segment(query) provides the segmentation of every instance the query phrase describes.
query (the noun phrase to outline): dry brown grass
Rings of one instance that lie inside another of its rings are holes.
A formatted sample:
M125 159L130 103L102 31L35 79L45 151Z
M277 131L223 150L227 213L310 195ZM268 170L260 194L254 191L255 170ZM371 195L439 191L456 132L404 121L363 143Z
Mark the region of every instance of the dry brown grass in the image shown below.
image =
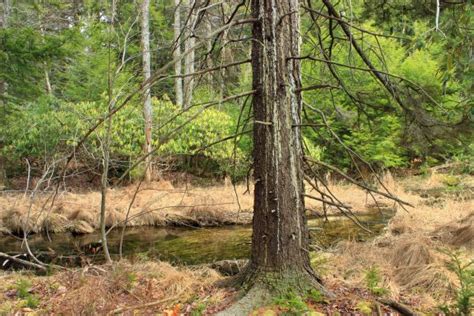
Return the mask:
M236 223L249 223L251 216L236 216L240 214L250 214L252 207L253 192L245 193L246 186L237 186L238 202L232 186L219 186L203 188L188 187L184 188L173 188L169 182L153 182L140 188L131 207L130 204L135 194L136 185L110 190L108 194L108 204L106 218L106 226L121 226L125 221L127 212L130 207L129 218L127 225L132 226L152 225L157 226L182 223L197 225L218 225ZM85 233L98 226L100 198L100 192L74 193L65 192L59 195L52 209L47 202L48 196L37 196L31 208L27 228L30 232L39 232L47 228L52 232L61 232L66 230ZM10 231L17 233L21 232L25 226L30 208L30 201L21 194L0 196L0 232Z
M458 281L456 275L447 269L447 262L451 259L439 249L461 250L469 257L473 257L474 228L473 224L474 216L474 205L472 200L465 200L461 198L444 198L433 205L428 205L424 199L417 195L408 193L399 187L393 189L400 198L413 204L415 208L409 208L407 212L399 209L388 225L386 233L376 238L372 242L360 243L347 241L341 243L333 250L330 262L331 266L329 270L337 279L344 279L353 286L366 287L365 275L370 267L377 267L383 280L381 286L389 290L391 296L399 301L402 292L405 300L412 300L416 306L422 310L428 310L452 298L453 287ZM426 183L430 186L434 186L435 181L431 178L423 180L418 179L418 186L424 188ZM414 184L413 179L407 179Z
M135 194L136 186L134 185L109 190L106 219L106 226L121 226L125 222L127 211L130 206L128 226L143 226L186 225L213 226L227 224L246 224L251 222L253 203L253 187L248 191L246 185L238 185L235 189L230 185L224 185L209 187L187 187L173 188L170 182L162 181L143 185L136 196L131 207L130 204ZM60 194L52 208L48 202L49 195L38 195L35 199L30 212L27 229L31 232L39 232L47 229L51 232L72 231L76 233L87 233L98 227L99 217L100 193L95 191L90 192L74 193L65 192ZM15 233L21 232L26 222L31 201L20 194L0 195L0 228L0 233L8 230ZM329 184L330 189L345 203L352 206L355 213L367 212L368 207L375 203L368 198L363 191L353 186L340 184ZM321 212L322 208L322 203L307 198L306 203L308 208ZM383 205L389 205L385 198L378 198L378 204ZM328 213L336 213L337 209L328 207ZM316 195L311 189L308 185L308 193Z
M52 276L44 277L29 275L22 275L18 273L0 275L1 281L0 291L4 297L5 293L13 293L4 302L0 302L0 315L8 308L8 313L12 313L24 311L21 300L14 294L15 284L19 279L28 278L31 283L31 293L39 298L40 305L36 311L39 314L84 315L105 315L118 308L124 308L130 316L135 313L144 314L153 314L171 308L177 304L185 304L192 301L197 301L209 304L216 303L226 295L224 291L214 288L213 284L221 278L214 270L206 268L177 268L163 262L147 262L130 264L122 261L111 266L90 267L57 273ZM147 303L164 301L148 307L135 307L128 311L129 307L138 306Z
M455 247L465 247L472 251L474 248L474 211L462 219L453 221L447 224L440 227L433 232L433 237L441 239L443 243L451 245Z
M343 280L353 287L366 287L366 272L372 267L377 267L382 280L379 285L389 291L388 295L420 310L428 311L452 297L453 287L458 281L455 275L445 267L449 257L438 249L460 249L469 256L473 257L473 230L474 212L472 200L446 197L433 204L426 203L426 199L406 191L389 176L384 179L390 190L400 198L415 205L407 212L399 208L384 234L371 241L363 243L344 241L327 253L319 255L324 257L327 279ZM211 284L220 277L210 269L179 269L164 263L119 264L112 269L103 267L62 272L47 278L34 277L35 289L42 298L41 308L46 312L67 314L92 313L102 314L118 307L135 305L167 298L172 299L147 310L139 310L144 314L162 310L178 302L185 302L194 295L217 301L222 300L226 293L211 288ZM131 209L129 225L162 225L179 221L193 221L210 225L236 221L239 208L232 187L188 188L171 188L169 184L153 183L140 191ZM78 230L90 230L96 228L100 195L95 192L80 194L63 194L52 213L51 226L55 220L62 226L65 218L70 222L70 230L81 225L86 227ZM123 219L134 194L133 186L111 191L108 224L112 225ZM330 188L343 202L351 204L355 210L366 210L370 202L363 191L350 185L330 184ZM21 202L16 196L5 196L0 199L0 204L8 206L3 218L3 227L21 228L26 202ZM252 193L244 195L245 187L240 185L237 189L242 210L252 210ZM436 178L418 179L417 187L434 186ZM320 209L322 204L311 201L310 207ZM32 208L33 219L39 211L39 204ZM378 199L379 203L392 206L386 199ZM35 229L41 230L43 226L29 223ZM408 179L408 183L413 184L416 180Z

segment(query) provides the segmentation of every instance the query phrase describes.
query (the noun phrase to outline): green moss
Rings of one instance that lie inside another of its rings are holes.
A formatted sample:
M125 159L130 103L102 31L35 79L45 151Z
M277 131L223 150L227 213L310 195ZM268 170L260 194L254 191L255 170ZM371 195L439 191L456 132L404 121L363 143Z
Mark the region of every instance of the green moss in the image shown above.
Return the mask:
M445 175L442 179L443 184L449 187L454 187L459 186L461 182L460 178L457 177L452 175Z
M309 311L309 309L306 303L301 296L291 291L290 291L285 295L281 296L274 299L274 303L279 306L285 309L287 313L291 314L292 315L294 314L299 315Z
M366 301L361 301L357 303L356 307L362 314L367 315L371 315L372 313L372 305L370 302Z

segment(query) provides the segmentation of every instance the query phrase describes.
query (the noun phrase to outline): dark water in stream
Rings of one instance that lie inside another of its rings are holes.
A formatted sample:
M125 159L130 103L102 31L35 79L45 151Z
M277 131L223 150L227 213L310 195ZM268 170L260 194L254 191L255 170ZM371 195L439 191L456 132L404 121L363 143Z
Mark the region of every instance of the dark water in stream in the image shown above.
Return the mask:
M131 259L148 258L156 258L178 264L202 264L227 259L238 259L247 258L250 250L251 226L227 226L211 228L146 227L126 228L123 249L124 257ZM80 236L74 236L68 233L50 234L51 241L44 235L32 235L29 239L30 248L44 260L69 265L76 265L87 262L101 263L102 253L97 242L100 238L99 232ZM366 232L345 217L335 216L329 217L329 222L322 219L310 219L309 224L312 237L312 245L318 248L327 248L342 240L350 240L364 241L380 234L394 213L385 213L376 212L358 217L361 223L371 230L373 234ZM10 236L2 236L0 240L0 251L11 254L25 252L20 239ZM111 253L116 257L122 229L117 229L110 232L108 236L108 242Z

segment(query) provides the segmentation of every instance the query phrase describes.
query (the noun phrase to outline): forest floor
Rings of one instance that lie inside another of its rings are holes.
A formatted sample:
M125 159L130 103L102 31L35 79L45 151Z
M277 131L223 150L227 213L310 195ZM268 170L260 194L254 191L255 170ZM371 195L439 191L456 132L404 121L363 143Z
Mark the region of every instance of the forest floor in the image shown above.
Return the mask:
M363 315L380 314L390 310L387 300L403 304L416 311L426 313L437 313L441 306L449 306L454 314L455 308L472 300L472 266L465 266L474 256L474 209L473 198L474 176L455 176L435 173L428 176L410 177L395 181L389 177L385 179L385 185L400 198L415 206L406 210L399 208L383 234L367 242L342 241L330 249L312 254L312 264L325 282L325 286L336 294L336 300L326 300L314 294L306 298L284 297L276 299L274 306L268 306L256 311L255 315L274 315L284 312L299 314L311 311L312 315L346 313ZM187 314L192 315L211 314L228 306L238 295L235 290L216 287L216 281L225 278L209 267L175 267L165 262L139 261L124 261L111 265L91 266L54 272L46 276L40 276L28 271L0 272L0 314L103 314L150 314L161 312L167 315ZM137 195L130 214L137 214L150 210L155 217L133 223L133 225L165 225L170 217L195 221L199 225L218 225L234 221L238 213L241 223L247 223L251 219L252 195L246 192L246 186L237 186L240 212L233 186L175 188L163 182L144 186ZM69 227L66 221L85 221L92 226L96 219L99 195L95 192L63 193L52 213L63 216L63 225ZM364 192L350 185L332 184L329 188L345 202L353 206L355 212L365 212L373 208L373 204ZM6 194L0 198L0 208L3 215L4 230L14 230L8 222L15 213L21 219L25 205L17 194ZM134 194L134 186L111 190L111 207L123 217ZM322 207L314 201L308 202L309 208L320 212ZM379 205L393 207L387 200L379 200ZM31 213L41 211L34 206Z

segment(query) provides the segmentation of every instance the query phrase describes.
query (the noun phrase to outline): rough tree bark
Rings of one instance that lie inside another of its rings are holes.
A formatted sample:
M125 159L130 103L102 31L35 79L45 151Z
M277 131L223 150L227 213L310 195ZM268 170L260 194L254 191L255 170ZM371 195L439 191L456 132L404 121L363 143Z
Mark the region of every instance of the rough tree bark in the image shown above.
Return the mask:
M145 180L150 183L152 176L152 155L150 154L152 150L152 108L150 88L147 88L144 92L143 100L144 98L143 114L145 123L144 127L145 137L144 151L145 155L148 155L145 161ZM149 0L143 0L141 7L141 40L143 64L143 73L144 81L147 81L151 76L151 62L150 51L149 28Z
M323 289L310 265L309 250L309 232L305 215L301 141L300 120L302 103L298 90L301 86L300 76L301 72L300 62L290 57L300 56L300 36L299 1L252 0L251 5L253 17L258 20L253 26L252 64L253 70L253 88L255 92L253 100L254 124L254 165L255 186L252 248L250 261L244 272L237 277L236 281L248 291L247 295L224 314L245 314L249 309L269 302L270 297L290 291L304 295L312 288Z
M174 26L174 39L176 46L173 54L173 58L177 59L181 54L181 42L180 38L181 32L181 23L180 6L181 0L175 0ZM175 76L176 74L175 83L175 91L176 103L179 107L183 107L183 81L181 77L182 71L182 67L181 60L175 63Z
M185 51L192 49L195 45L194 27L195 17L195 12L194 8L195 0L183 0L189 12L189 17L188 22L186 26L185 39ZM184 100L183 107L187 108L191 105L192 101L192 97L194 86L194 76L188 76L183 79L184 85ZM194 73L195 52L192 50L185 58L184 64L185 70L185 74Z

